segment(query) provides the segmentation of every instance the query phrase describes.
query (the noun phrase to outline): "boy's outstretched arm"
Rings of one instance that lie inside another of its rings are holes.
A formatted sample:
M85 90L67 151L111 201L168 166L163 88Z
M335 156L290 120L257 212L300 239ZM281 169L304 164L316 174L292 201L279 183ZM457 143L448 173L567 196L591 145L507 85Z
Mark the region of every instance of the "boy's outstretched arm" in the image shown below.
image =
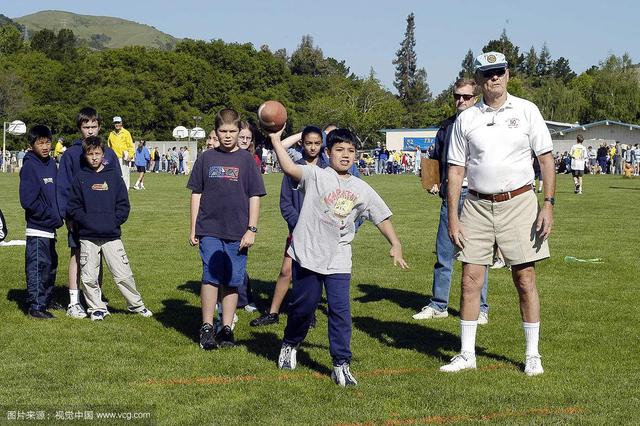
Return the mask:
M279 132L269 134L274 150L281 167L285 174L286 174L296 181L300 181L303 175L302 166L295 164L285 149L282 144L281 137L284 130L284 126Z
M402 255L402 249L401 244L396 234L393 226L389 218L388 218L378 224L377 226L380 231L391 244L390 255L393 258L394 266L399 266L404 269L409 267Z

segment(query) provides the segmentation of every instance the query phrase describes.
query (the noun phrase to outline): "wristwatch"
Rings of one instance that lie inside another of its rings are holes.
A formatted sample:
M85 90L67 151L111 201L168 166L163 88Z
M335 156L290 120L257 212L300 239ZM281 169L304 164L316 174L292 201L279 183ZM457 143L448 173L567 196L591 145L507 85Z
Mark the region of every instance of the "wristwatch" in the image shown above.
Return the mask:
M247 230L254 232L252 233L256 233L258 232L258 228L254 226L248 226Z
M553 197L545 197L544 200L545 202L549 202L553 207L555 204L555 198Z

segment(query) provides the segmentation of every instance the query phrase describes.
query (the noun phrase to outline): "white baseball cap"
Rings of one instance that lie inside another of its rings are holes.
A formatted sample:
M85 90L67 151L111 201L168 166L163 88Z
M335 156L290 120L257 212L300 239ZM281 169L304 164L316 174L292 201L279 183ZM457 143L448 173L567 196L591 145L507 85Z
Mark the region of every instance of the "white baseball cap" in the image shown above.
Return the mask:
M505 57L502 53L492 51L484 53L475 58L474 63L474 71L476 72L480 71L480 72L492 69L502 68L506 68L508 65L507 61Z
M116 116L112 118L114 123L118 123L122 122L122 118L120 116Z

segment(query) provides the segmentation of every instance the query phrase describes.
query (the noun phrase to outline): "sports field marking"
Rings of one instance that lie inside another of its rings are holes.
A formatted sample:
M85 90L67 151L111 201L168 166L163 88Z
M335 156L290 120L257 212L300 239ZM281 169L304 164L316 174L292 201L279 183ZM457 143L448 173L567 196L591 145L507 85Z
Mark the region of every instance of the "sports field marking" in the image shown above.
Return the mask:
M391 419L382 421L366 422L344 423L336 423L335 426L399 426L421 424L450 424L462 422L495 420L508 418L538 416L567 415L579 415L586 411L579 407L568 407L552 408L544 407L542 408L536 408L520 411L510 411L496 412L478 416L461 415L441 416L428 416L419 418Z

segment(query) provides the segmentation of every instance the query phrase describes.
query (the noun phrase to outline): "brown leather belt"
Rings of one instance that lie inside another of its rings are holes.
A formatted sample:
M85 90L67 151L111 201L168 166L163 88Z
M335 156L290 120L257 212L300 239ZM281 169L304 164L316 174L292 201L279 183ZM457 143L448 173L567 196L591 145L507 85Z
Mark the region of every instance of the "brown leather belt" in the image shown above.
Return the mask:
M484 200L488 200L494 202L501 202L509 200L532 189L532 184L528 184L514 190L496 194L483 194L471 189L468 190L469 193L479 198Z

